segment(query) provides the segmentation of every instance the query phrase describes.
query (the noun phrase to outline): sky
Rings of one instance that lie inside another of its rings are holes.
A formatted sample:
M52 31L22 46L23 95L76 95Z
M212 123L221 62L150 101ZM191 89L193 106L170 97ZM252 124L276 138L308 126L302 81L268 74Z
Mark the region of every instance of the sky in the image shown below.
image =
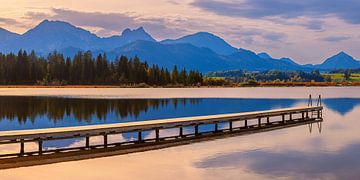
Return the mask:
M324 59L341 51L348 53L357 59L360 59L360 0L304 0L300 1L278 0L153 0L84 0L80 1L66 0L53 0L49 1L33 0L0 0L0 27L21 34L32 28L45 19L66 21L72 24L86 29L102 37L119 34L126 28L136 28L141 26L157 40L178 38L182 36L202 31L211 32L221 37L235 47L248 49L258 52L267 52L275 58L289 57L302 64L313 63L321 63Z

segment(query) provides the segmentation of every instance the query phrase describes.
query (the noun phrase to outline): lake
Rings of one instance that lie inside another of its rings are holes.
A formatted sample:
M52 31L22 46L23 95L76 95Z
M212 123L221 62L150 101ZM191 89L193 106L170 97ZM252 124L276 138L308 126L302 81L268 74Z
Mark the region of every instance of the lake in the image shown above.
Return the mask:
M151 151L118 156L32 167L13 169L0 171L0 180L11 177L20 178L31 172L33 180L43 177L40 172L45 171L52 174L62 174L61 178L71 177L96 179L96 177L114 178L116 174L125 179L141 179L149 176L159 179L168 179L174 177L181 177L185 179L237 179L241 178L262 179L278 178L293 179L358 179L360 175L360 124L359 120L360 108L359 88L265 88L220 90L218 93L208 89L196 89L197 93L203 91L201 98L194 98L186 93L176 95L170 90L171 98L165 98L162 94L158 96L139 96L129 91L129 96L119 95L115 92L101 97L86 96L86 91L80 96L64 93L61 97L48 94L43 94L36 96L32 93L19 94L11 93L7 96L0 96L0 130L15 130L74 126L135 121L214 114L254 111L307 105L307 98L308 92L322 94L324 109L323 114L324 122L320 124L307 125L251 135L234 137ZM82 143L81 139L77 141L45 144L47 148L62 146L71 146ZM86 168L88 173L78 173L81 168ZM131 134L122 138L132 138ZM232 95L229 91L237 93Z

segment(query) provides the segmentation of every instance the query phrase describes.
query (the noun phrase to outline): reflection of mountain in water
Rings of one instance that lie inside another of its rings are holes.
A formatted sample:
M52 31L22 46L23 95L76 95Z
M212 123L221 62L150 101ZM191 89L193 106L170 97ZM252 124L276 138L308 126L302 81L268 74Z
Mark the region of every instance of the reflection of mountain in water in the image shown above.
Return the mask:
M138 138L138 133L136 132L130 132L128 133L122 133L121 136L127 141L133 140L137 140ZM141 136L143 137L141 138L145 138L149 136L151 132L149 131L143 131Z
M64 148L69 147L75 143L84 140L84 138L74 138L72 139L67 139L57 140L45 141L43 142L43 146L45 149L56 148Z
M332 98L330 99L324 99L323 101L327 108L328 108L336 112L337 112L343 116L352 111L356 106L360 105L360 99L352 98Z

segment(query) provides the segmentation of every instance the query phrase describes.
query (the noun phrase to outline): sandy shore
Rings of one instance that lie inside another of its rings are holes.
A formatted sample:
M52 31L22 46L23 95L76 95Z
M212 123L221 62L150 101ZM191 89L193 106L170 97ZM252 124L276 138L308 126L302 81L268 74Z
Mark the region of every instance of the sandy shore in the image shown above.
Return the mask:
M56 96L67 97L90 98L220 98L218 97L225 98L307 98L309 94L316 96L320 94L324 97L328 98L345 97L360 97L360 87L263 87L257 88L0 88L0 95L7 96Z

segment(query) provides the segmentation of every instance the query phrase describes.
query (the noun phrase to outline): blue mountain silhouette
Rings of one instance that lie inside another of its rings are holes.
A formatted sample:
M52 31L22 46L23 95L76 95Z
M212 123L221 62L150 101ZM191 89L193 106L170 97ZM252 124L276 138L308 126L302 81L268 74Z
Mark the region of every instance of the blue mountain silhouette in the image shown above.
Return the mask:
M241 48L239 49L232 46L223 39L215 35L208 32L200 32L182 37L177 39L169 39L161 41L157 41L142 27L133 30L129 29L125 29L121 34L103 38L96 35L84 29L75 26L69 23L61 21L54 21L44 20L40 24L21 35L0 28L0 52L5 53L13 52L17 53L20 49L29 51L34 50L38 55L46 56L53 51L58 51L72 57L79 51L84 51L91 50L94 55L101 53L107 53L110 60L121 55L134 56L138 56L145 60L150 64L155 64L172 68L174 64L182 68L198 69L204 72L209 71L240 69L257 71L262 70L311 70L318 69L327 70L339 68L360 68L360 62L349 55L343 52L329 58L323 64L315 65L301 65L288 58L275 59L265 52L257 54L255 52Z

